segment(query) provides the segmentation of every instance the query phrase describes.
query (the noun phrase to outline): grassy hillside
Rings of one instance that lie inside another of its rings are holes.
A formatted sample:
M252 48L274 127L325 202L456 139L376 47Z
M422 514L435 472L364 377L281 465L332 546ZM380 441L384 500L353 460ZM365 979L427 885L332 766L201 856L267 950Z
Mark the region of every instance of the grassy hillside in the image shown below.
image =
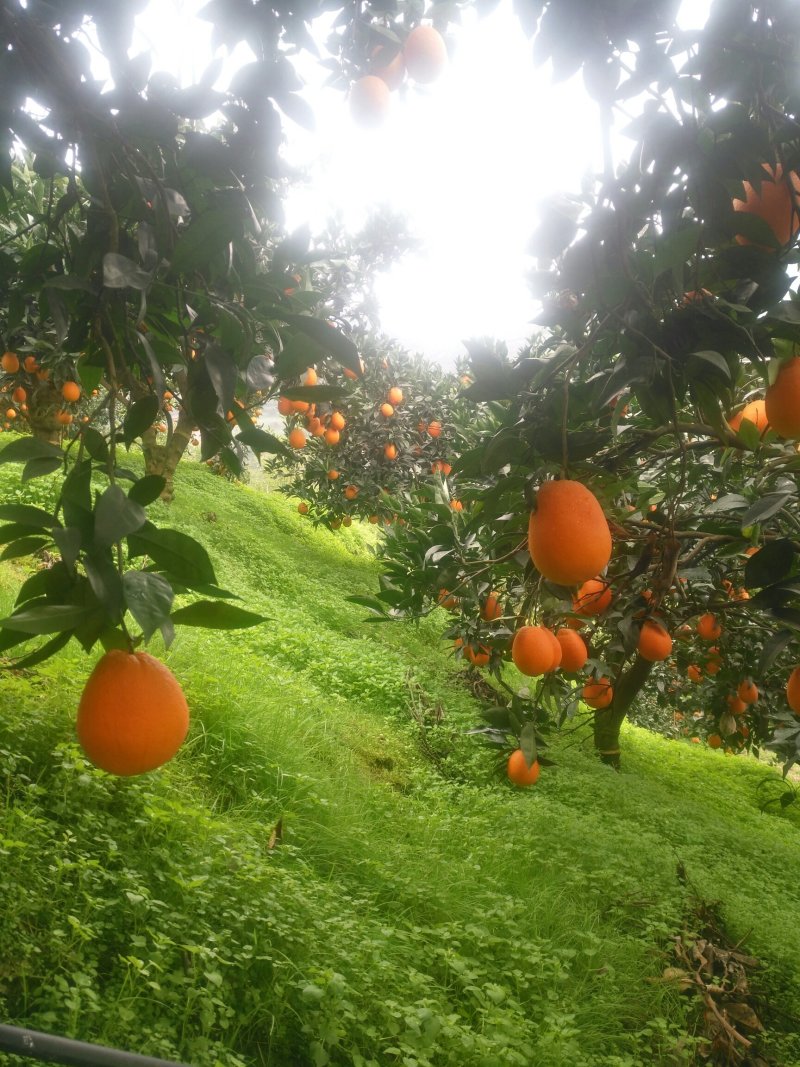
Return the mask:
M564 739L534 790L518 793L504 781L493 752L465 733L478 717L468 689L439 638L439 619L412 625L371 625L345 595L373 591L377 569L361 531L316 531L286 500L231 486L199 466L185 466L169 520L208 545L221 582L271 618L262 628L229 634L183 629L165 658L187 691L194 718L190 739L170 766L136 780L116 780L88 766L73 743L74 711L90 662L71 647L33 673L0 675L0 1019L199 1065L336 1065L610 1067L693 1062L695 1017L675 985L658 981L693 892L718 901L730 936L764 961L758 988L771 1005L774 1062L800 1065L795 1006L800 998L800 831L795 813L763 814L759 807L767 768L628 729L622 774L599 765L582 739ZM0 564L0 608L9 610L21 569ZM0 467L0 498L10 496L16 472Z

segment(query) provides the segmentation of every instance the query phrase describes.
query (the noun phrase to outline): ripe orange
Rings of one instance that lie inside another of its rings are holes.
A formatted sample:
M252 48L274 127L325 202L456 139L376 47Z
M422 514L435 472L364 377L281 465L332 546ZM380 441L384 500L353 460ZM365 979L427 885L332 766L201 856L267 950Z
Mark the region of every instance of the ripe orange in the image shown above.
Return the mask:
M17 411L13 408L9 408L6 412L6 419L13 420L17 418Z
M388 113L391 103L391 93L387 84L380 76L369 74L360 78L351 85L349 102L351 115L358 125L369 128L376 127L383 123Z
M691 664L687 669L687 676L693 683L699 683L702 677L702 673L700 669L697 665Z
M384 447L384 455L386 459L392 461L396 460L398 453L396 445L392 443L387 443Z
M578 614L586 616L592 616L601 614L610 606L612 599L612 594L610 586L600 578L592 578L582 584L573 599L573 611Z
M784 178L781 165L773 167L765 163L763 167L767 175L766 179L762 182L758 194L750 183L743 182L746 200L733 199L734 210L753 214L763 219L770 227L781 245L786 245L795 237L800 227L800 222L794 209L793 199L789 184ZM800 192L800 177L793 171L789 177L796 194ZM741 235L736 235L737 243L745 245L755 243Z
M25 371L31 374L35 373L39 368L39 366L35 356L29 354L24 360L23 364Z
M349 485L344 489L344 494L345 498L349 500L353 500L357 496L359 491L358 487L353 485Z
M175 677L164 664L144 651L130 653L115 649L108 652L100 659L88 679L79 704L76 726L79 744L93 764L108 772L124 776L140 774L161 766L175 755L186 736L189 725L189 709L183 692Z
M291 411L299 413L305 413L309 412L311 406L308 402L300 400L293 400L291 403Z
M575 585L586 581L601 572L610 559L612 547L611 536L607 521L596 497L580 482L565 479L544 482L538 490L535 510L531 512L528 531L528 548L534 564L544 577L561 585Z
M0 359L0 366L5 373L10 374L15 374L19 371L20 363L16 353L6 351Z
M560 665L562 670L573 672L580 670L585 664L588 658L588 651L585 643L579 634L571 628L565 627L558 630L555 635L561 647L562 652Z
M499 600L500 594L496 592L491 592L484 601L481 607L480 612L481 618L485 621L494 621L502 616L503 610Z
M463 504L461 500L453 498L450 502L450 506L452 510L459 512L463 511Z
M550 639L553 635L542 626L522 626L515 634L511 647L512 660L521 673L530 676L534 676L548 672L554 667L555 651Z
M488 648L482 645L476 650L471 645L467 645L465 649L465 656L471 662L473 666L479 667L486 666L491 658L491 654Z
M68 425L72 423L73 419L73 415L69 411L62 410L57 413L56 418L57 422L62 425Z
M439 589L438 604L447 610L454 610L458 608L459 604L459 599L451 595L449 591L445 588Z
M434 420L427 424L427 432L431 437L438 438L442 432L442 426L441 422Z
M767 414L765 400L761 399L757 399L745 405L743 409L732 416L728 420L731 427L734 431L738 432L741 426L743 420L747 420L753 424L759 432L763 434L766 430L770 428L770 421Z
M27 391L22 387L20 386L15 388L12 394L12 400L19 404L24 404L27 399Z
M718 639L722 632L722 628L716 617L713 613L704 613L698 620L696 630L701 639L709 641Z
M748 678L742 680L739 684L737 690L737 694L740 700L747 704L751 704L757 702L759 695L758 688L752 680Z
M292 400L284 396L280 396L278 402L278 410L281 415L286 416L290 414L293 410Z
M75 381L68 381L63 384L61 391L64 400L71 403L76 402L80 399L81 393L81 388Z
M307 503L301 502L298 506L298 512L302 515L306 515L309 511L309 507Z
M340 432L337 430L330 427L324 431L324 440L328 445L333 446L339 443L340 439Z
M327 476L328 480L332 481L337 480L340 476L339 470L332 469L327 471Z
M308 423L308 428L312 436L319 437L324 436L325 430L319 418L314 416Z
M781 366L774 384L767 389L765 400L766 414L770 425L780 437L795 438L800 436L800 356L794 356Z
M609 706L613 699L613 689L610 680L606 675L601 677L587 682L583 688L582 695L584 702L594 709L602 709Z
M717 734L710 734L707 739L708 746L714 749L718 749L722 747L723 742L721 736Z
M385 81L390 90L396 90L402 83L405 76L405 63L402 51L397 51L392 55L390 45L378 45L372 52L370 63L370 72Z
M403 403L404 395L402 391L399 387L393 387L389 389L386 398L387 402L395 407L396 407Z
M346 421L343 415L339 411L334 411L331 415L329 424L332 429L340 431L344 429L346 425Z
M391 418L394 414L394 409L392 405L388 403L383 403L380 407L380 414L387 418Z
M719 673L721 669L721 662L717 659L709 659L705 665L705 670L707 674L713 676Z
M377 524L379 520L379 518L377 514L373 514L368 517L369 524Z
M318 376L316 371L313 367L309 367L302 376L301 379L302 385L309 387L316 385L318 381Z
M520 787L527 787L535 784L540 774L540 764L535 760L529 767L521 748L511 753L507 763L507 774L510 781Z
M749 705L741 699L737 694L731 693L727 697L727 703L730 711L734 716L744 715Z
M800 667L796 667L792 672L788 680L786 690L788 703L792 709L796 714L800 714Z
M288 441L290 447L297 449L305 447L307 439L305 431L299 427L295 427L289 432Z
M659 662L664 660L670 655L673 645L673 641L667 630L659 623L649 618L643 624L639 635L638 650L639 654L642 658L651 662Z
M421 25L414 28L408 36L403 51L403 57L406 69L410 77L424 84L431 83L439 78L447 66L448 57L445 42L440 33L432 26Z

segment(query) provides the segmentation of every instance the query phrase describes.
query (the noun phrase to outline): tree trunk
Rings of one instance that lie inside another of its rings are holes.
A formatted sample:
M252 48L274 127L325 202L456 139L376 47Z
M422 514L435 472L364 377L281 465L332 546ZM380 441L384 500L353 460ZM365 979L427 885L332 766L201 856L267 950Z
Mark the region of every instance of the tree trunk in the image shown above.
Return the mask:
M620 747L619 738L621 726L629 709L647 680L654 664L638 655L625 673L621 675L614 689L614 699L608 708L596 710L594 714L594 741L595 747L602 761L618 770L620 766Z
M169 504L174 498L174 476L176 468L188 445L194 428L193 421L181 406L177 423L164 444L158 444L157 433L153 426L142 434L142 443L146 473L150 475L159 475L165 479L166 483L160 498Z
M59 392L51 382L48 380L39 382L31 389L28 398L28 419L31 430L34 436L39 439L58 446L61 440L62 427L57 420L57 414L62 406L62 399Z

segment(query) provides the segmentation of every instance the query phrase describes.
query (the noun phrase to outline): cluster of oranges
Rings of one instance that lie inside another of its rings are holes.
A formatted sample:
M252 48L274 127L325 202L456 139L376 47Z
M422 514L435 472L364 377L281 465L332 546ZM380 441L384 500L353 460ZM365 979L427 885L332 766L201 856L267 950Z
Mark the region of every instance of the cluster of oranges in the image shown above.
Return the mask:
M346 428L346 419L340 411L335 410L318 414L316 404L301 400L292 400L285 396L280 396L278 402L278 411L282 416L302 415L305 421L306 428L296 425L291 428L288 435L288 444L295 449L305 448L309 435L321 438L330 446L336 446L341 440L341 432ZM318 376L314 367L309 367L301 377L302 385L308 387L318 384Z
M788 439L800 438L800 356L792 356L782 364L774 382L767 390L764 398L752 400L729 418L728 422L732 429L738 433L745 419L755 426L760 435L771 429L779 436Z
M22 361L15 352L7 351L0 358L0 368L5 378L2 391L10 394L10 404L5 410L3 428L8 429L20 418L29 417L29 401L31 394L39 383L49 382L50 376L49 370L42 368L34 355L27 355ZM61 386L60 395L66 405L76 404L81 399L82 391L77 382L68 379ZM68 407L61 407L55 414L56 421L63 426L69 426L75 417ZM84 416L83 421L88 421L88 416Z
M387 116L391 103L391 92L402 85L407 75L418 83L427 84L438 79L446 68L448 59L446 45L442 36L433 26L419 25L410 32L402 48L384 44L379 45L373 50L368 73L356 80L351 87L349 100L351 115L360 126L373 127L380 125Z

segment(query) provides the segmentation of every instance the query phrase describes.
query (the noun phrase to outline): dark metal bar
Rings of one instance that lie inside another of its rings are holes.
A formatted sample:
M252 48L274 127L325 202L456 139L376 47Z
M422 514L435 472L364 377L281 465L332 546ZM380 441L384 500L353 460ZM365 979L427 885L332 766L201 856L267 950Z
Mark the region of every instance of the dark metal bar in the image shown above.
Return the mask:
M0 1050L36 1060L76 1067L190 1067L184 1064L132 1053L14 1026L0 1025Z

